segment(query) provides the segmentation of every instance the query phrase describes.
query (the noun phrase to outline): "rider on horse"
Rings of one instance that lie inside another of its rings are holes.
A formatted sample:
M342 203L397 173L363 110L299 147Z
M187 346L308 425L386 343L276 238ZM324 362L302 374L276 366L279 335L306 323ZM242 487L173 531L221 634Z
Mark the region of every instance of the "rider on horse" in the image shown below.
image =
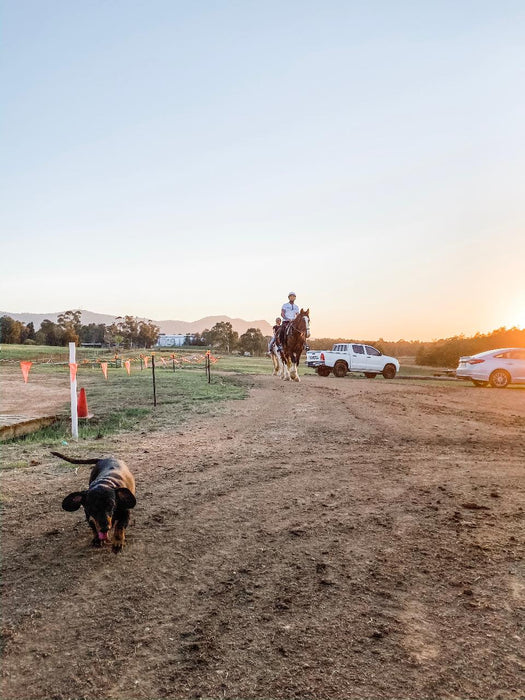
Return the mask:
M275 344L277 336L277 334L281 326L281 321L282 321L281 317L276 317L275 321L275 325L273 327L273 336L270 341L268 347L268 352L272 352L273 345Z
M276 334L276 338L278 342L278 349L281 350L281 346L286 333L287 333L290 322L295 319L299 312L299 307L294 303L296 298L295 292L290 292L288 296L288 302L283 304L281 311L281 316L283 320L283 324Z

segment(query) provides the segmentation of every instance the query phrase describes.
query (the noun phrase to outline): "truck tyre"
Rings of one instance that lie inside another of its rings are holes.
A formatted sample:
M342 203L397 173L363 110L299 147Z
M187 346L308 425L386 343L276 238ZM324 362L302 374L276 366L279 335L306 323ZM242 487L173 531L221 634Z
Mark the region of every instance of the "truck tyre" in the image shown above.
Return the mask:
M348 370L347 366L345 362L341 360L340 360L336 362L334 366L333 371L335 377L341 378L345 377L348 371Z
M382 373L384 378L387 379L391 379L395 378L396 373L396 369L394 365L390 364L387 364L384 368Z
M376 373L365 372L365 377L368 378L374 378L376 377Z
M330 368L323 365L317 368L317 374L322 377L328 377L330 373Z

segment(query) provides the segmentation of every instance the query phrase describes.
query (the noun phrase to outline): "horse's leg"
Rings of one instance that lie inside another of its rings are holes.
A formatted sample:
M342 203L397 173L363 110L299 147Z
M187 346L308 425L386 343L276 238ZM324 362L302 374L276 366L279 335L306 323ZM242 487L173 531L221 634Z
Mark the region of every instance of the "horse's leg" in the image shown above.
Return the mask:
M294 381L299 382L300 380L298 373L298 368L299 364L300 356L297 352L293 352L291 356L293 365L291 373L291 377Z
M278 353L276 353L279 365L279 374L280 378L284 380L285 378L285 361L284 354L281 349L276 352Z
M277 375L279 371L279 361L277 356L273 350L272 348L271 356L273 365L273 376Z
M282 357L282 377L285 381L289 381L291 377L290 378L290 374L289 369L291 365L290 359L287 355Z
M295 354L293 354L291 360L292 358L292 369L290 373L291 377L292 380L298 382L300 381L298 374L298 366L297 359Z

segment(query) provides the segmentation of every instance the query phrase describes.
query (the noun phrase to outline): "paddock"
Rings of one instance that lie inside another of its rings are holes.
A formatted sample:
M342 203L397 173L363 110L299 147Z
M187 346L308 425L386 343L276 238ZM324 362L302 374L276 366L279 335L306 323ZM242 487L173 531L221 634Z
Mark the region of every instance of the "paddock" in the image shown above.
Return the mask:
M25 465L3 471L3 697L12 700L27 696L29 678L32 699L215 697L232 698L420 698L424 697L515 698L520 696L524 610L523 539L525 390L497 391L444 382L321 378L307 373L300 384L285 383L272 376L241 376L250 397L227 402L174 427L117 433L67 449L82 456L112 452L124 458L135 474L138 500L122 555L89 548L89 530L81 514L73 517L59 508L63 495L86 484L89 467L72 468L50 456L48 445L17 443L3 448L9 465L17 454Z

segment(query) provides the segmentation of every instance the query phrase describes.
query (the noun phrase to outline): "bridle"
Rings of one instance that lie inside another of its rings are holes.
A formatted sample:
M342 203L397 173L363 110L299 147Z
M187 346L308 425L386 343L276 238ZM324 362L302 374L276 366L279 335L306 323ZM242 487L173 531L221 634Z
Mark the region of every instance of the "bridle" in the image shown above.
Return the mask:
M309 323L309 319L308 314L304 313L298 315L292 322L292 329L296 332L300 333L302 335L304 333L305 339L309 337L310 331ZM304 319L305 325L305 331L300 330L297 326L294 325L297 319Z

